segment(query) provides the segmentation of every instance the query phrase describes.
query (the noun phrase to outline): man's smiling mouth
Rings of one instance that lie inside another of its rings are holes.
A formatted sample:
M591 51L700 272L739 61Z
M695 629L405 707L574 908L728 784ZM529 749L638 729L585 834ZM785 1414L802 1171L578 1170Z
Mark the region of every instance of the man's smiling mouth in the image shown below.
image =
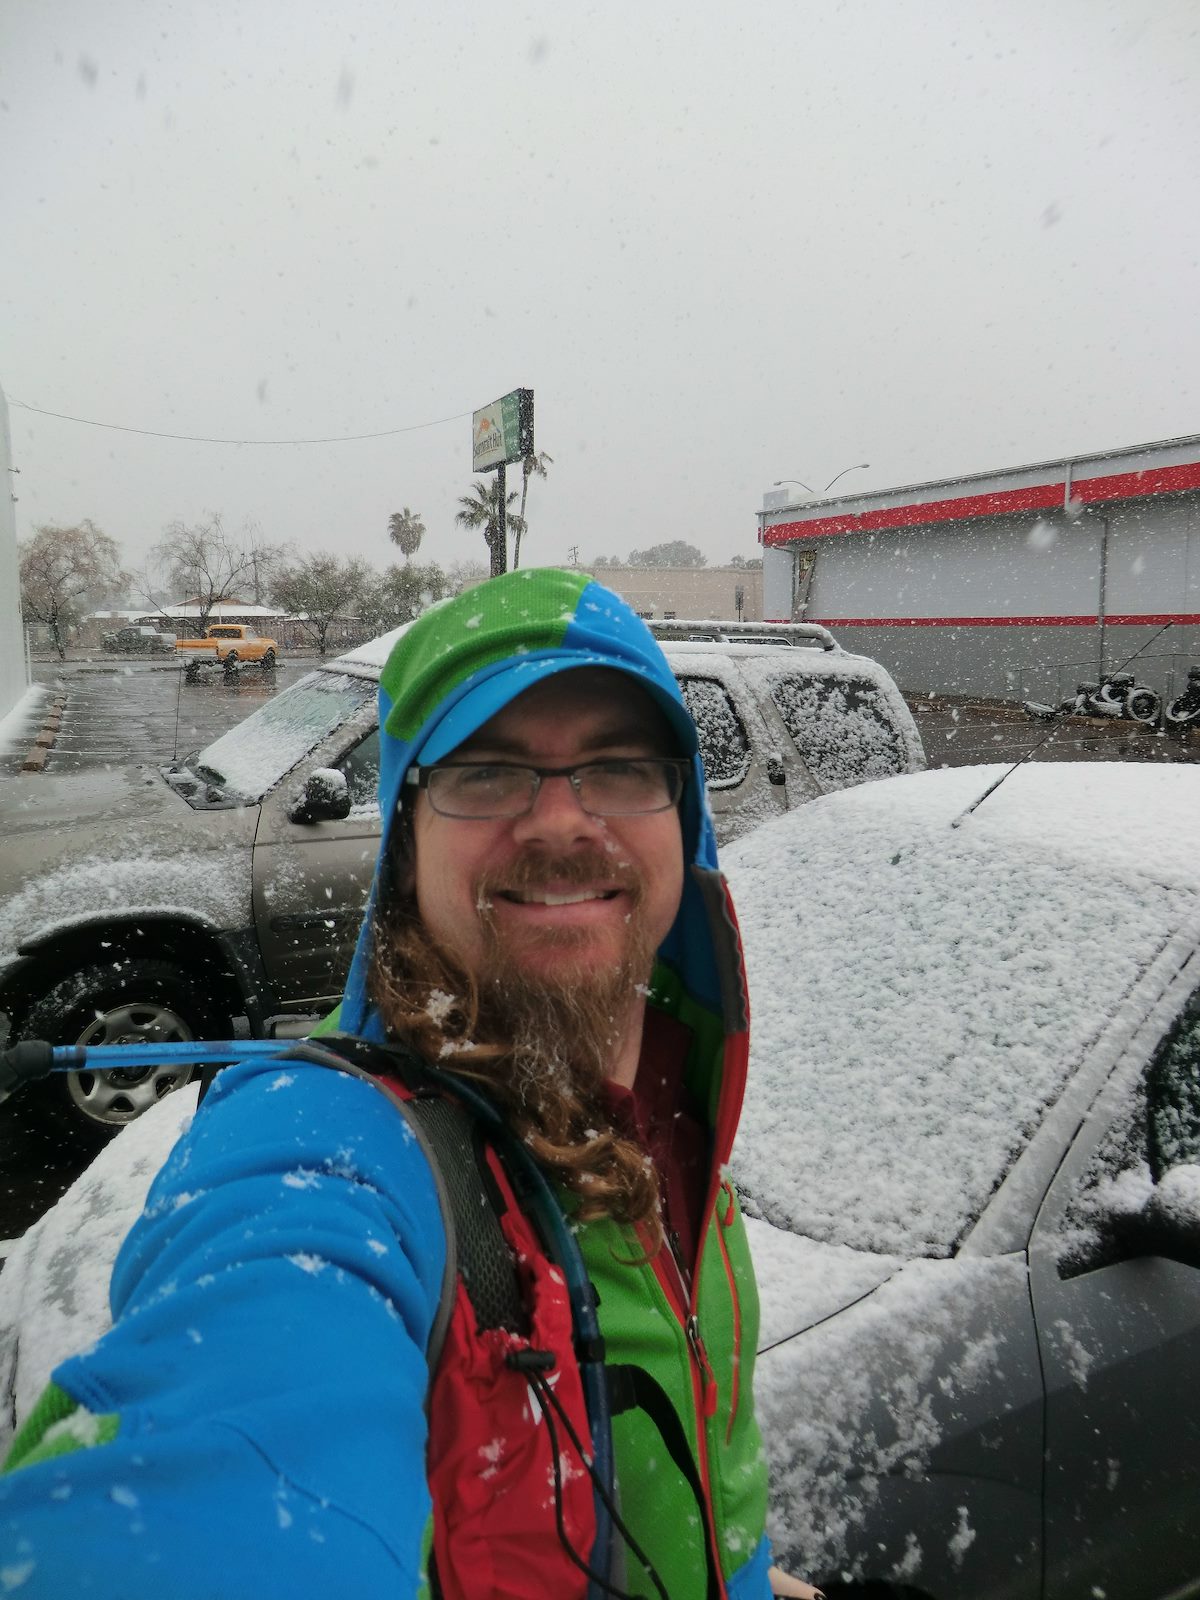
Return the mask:
M511 903L526 905L543 905L551 907L563 906L598 900L612 900L622 891L616 888L600 890L583 890L558 893L542 890L499 890L499 897Z

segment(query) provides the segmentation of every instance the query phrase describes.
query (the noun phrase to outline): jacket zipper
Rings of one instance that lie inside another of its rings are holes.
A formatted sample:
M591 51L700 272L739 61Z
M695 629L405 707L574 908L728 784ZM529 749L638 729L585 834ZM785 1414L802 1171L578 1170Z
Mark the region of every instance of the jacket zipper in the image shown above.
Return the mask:
M715 1414L718 1398L718 1387L702 1338L694 1298L694 1284L689 1288L689 1277L677 1254L677 1239L669 1234L667 1251L659 1250L653 1260L654 1269L672 1304L684 1332L689 1349L699 1473L704 1495L701 1511L709 1553L716 1579L720 1600L728 1600L716 1536L707 1434L707 1420ZM673 1271L667 1271L662 1265L665 1256L669 1260ZM711 1206L705 1220L712 1223ZM702 1225L701 1240L707 1230Z
M723 1179L721 1187L727 1203L724 1218L717 1209L718 1243L725 1271L733 1311L734 1325L734 1345L731 1384L730 1407L725 1439L727 1445L731 1440L740 1398L740 1370L742 1355L742 1322L740 1301L724 1231L732 1224L734 1213L734 1198L731 1185Z

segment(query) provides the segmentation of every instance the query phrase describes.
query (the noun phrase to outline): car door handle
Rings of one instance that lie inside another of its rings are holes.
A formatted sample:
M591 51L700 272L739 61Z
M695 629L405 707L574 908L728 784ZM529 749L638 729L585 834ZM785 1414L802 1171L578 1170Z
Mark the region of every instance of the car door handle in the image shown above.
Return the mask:
M311 927L330 926L339 923L362 920L363 906L358 907L328 908L324 910L305 913L287 914L270 918L269 924L272 929L281 931Z

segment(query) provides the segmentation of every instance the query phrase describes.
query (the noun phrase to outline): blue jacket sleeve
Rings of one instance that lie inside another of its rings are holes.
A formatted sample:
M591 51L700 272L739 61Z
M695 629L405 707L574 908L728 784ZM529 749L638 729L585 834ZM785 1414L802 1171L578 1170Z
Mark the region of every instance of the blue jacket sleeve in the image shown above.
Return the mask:
M374 1085L327 1068L291 1061L247 1063L225 1070L152 1187L145 1212L124 1243L112 1276L113 1329L93 1347L57 1368L53 1380L95 1417L116 1418L116 1437L0 1477L0 1573L19 1581L22 1600L118 1592L128 1600L341 1593L416 1595L429 1502L424 1470L427 1339L440 1301L446 1242L432 1172L404 1117ZM82 1417L68 1423L83 1444L111 1430Z

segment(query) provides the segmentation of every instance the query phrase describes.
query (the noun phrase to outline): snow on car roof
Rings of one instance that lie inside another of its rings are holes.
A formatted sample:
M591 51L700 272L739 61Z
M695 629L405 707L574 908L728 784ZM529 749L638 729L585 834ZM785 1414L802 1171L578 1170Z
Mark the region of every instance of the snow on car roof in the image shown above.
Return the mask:
M765 1219L827 1243L907 1257L949 1255L1068 1080L1171 933L1200 912L1200 768L1162 765L1048 763L1023 767L957 829L950 824L1004 768L968 768L887 779L819 799L742 838L723 853L746 944L752 1018L750 1079L733 1165L739 1181Z

